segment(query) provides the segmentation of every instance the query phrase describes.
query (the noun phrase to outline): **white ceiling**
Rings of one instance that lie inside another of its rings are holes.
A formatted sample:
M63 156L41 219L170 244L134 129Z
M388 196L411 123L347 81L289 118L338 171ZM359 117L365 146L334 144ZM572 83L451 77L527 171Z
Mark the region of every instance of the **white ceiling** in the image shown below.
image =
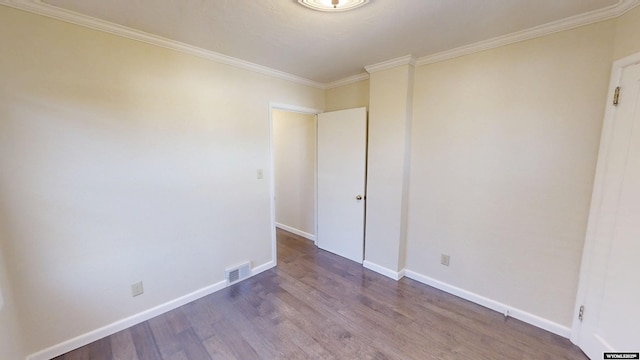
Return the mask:
M416 57L426 56L586 13L638 0L371 0L368 5L348 12L332 13L313 11L298 4L295 0L42 0L47 4L62 8L250 62L325 84L362 73L365 66L410 54Z

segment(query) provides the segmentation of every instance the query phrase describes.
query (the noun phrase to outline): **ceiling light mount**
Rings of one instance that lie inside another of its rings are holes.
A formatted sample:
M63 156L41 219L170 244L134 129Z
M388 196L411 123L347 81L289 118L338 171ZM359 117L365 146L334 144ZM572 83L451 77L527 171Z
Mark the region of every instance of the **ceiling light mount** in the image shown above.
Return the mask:
M351 10L362 6L367 4L370 0L298 0L298 3L309 8L320 11L331 12L337 12Z

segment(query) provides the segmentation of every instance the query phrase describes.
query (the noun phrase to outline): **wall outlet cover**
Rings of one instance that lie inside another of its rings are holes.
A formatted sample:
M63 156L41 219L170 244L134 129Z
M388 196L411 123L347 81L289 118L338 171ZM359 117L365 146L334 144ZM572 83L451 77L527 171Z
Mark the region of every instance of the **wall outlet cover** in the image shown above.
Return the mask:
M143 294L144 293L143 282L141 281L139 282L131 285L132 298Z

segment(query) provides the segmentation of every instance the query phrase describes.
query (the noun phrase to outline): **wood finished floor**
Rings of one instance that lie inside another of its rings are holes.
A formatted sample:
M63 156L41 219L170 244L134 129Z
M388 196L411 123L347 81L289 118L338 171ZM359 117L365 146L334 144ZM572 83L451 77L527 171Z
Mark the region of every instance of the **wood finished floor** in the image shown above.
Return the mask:
M278 229L278 266L250 279L59 357L55 360L160 360L259 359L500 359L588 359L581 351L565 339L456 297L406 278L397 282L365 269L360 265L316 248L312 242Z

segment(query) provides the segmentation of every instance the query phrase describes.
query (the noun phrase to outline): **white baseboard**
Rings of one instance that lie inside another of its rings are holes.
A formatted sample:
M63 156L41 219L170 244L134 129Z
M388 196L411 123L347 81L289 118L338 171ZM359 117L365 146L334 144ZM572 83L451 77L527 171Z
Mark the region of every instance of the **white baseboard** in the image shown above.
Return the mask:
M374 263L365 260L363 263L364 267L371 270L397 281L398 280L405 276L405 271L404 269L399 272L392 270Z
M569 338L571 334L570 328L533 314L507 305L460 288L418 273L410 270L404 269L404 275L409 278L451 294L501 313L563 337Z
M27 360L48 360L56 357L128 328L184 305L218 291L227 287L227 281L223 280L170 301L126 318L115 322L87 333L27 356ZM271 261L251 269L250 277L275 267L275 262Z
M305 238L315 242L316 240L316 236L308 233L289 226L280 223L276 223L276 227L289 232Z
M270 269L276 266L276 265L275 261L271 261L264 264L252 268L250 277L252 277Z

